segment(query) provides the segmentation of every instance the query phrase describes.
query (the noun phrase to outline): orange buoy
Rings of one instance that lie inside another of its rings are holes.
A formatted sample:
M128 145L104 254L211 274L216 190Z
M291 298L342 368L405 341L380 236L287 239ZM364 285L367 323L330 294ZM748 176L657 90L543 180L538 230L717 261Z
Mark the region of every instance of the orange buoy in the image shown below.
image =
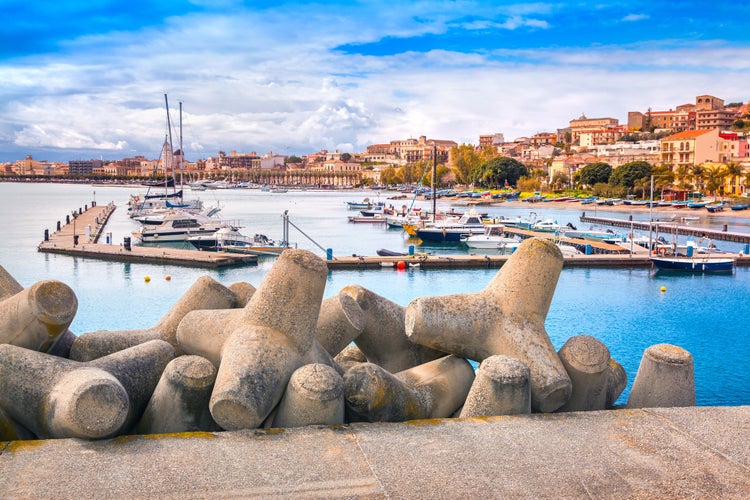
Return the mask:
M168 281L172 280L171 279L171 277L172 276L169 275L165 276L165 280Z
M396 266L398 270L405 270L406 268L406 263L403 261L398 261Z
M146 275L144 278L145 283L146 282L150 282L150 276Z

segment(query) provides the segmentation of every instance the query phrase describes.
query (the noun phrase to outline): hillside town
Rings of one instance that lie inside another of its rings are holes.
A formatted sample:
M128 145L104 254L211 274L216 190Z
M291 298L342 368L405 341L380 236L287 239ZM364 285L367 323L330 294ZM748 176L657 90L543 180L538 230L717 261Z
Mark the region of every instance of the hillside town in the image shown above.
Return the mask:
M52 162L29 157L0 165L0 177L27 177L88 179L161 177L177 168L187 182L211 181L227 183L252 182L262 184L343 187L366 184L415 183L420 179L402 172L412 166L425 166L435 160L442 168L438 181L443 187L469 183L468 175L459 173L460 156L468 150L482 153L481 158L508 157L522 163L539 181L535 187L543 191L562 186L573 186L582 168L597 163L605 163L613 168L633 162L644 162L683 178L691 176L697 169L703 172L721 172L721 194L739 196L747 194L750 171L750 102L725 103L721 98L701 94L691 103L678 105L668 110L630 111L625 124L612 117L590 118L583 115L570 121L566 127L508 141L501 132L480 135L476 144L461 144L449 139L439 139L422 136L369 145L364 152L353 153L323 150L299 156L218 151L218 155L192 161L166 140L159 158L151 159L140 156L110 161L101 159L73 160L66 162Z

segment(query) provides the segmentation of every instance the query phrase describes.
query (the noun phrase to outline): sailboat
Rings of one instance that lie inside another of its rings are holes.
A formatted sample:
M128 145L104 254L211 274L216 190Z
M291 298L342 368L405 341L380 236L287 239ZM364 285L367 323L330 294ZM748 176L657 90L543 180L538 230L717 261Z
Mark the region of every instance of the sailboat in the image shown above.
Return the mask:
M161 157L165 172L165 181L146 183L148 190L143 197L139 195L131 196L128 212L131 218L164 214L171 211L180 210L193 214L203 211L203 203L200 199L188 200L183 199L182 172L183 147L182 142L182 105L180 101L179 114L180 118L179 127L179 154L175 155L173 148L171 120L167 94L164 94L167 119L167 131L162 148ZM176 186L177 182L175 176L175 156L179 164L180 182L179 191ZM160 187L165 188L163 193L152 193L151 190Z

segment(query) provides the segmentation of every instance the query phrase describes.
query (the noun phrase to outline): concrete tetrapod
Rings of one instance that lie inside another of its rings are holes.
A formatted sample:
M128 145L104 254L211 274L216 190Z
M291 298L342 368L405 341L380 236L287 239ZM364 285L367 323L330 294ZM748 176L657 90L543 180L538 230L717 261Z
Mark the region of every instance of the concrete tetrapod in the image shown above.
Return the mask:
M610 357L609 364L609 371L606 401L606 408L611 408L617 400L627 385L627 375L622 365Z
M358 304L363 312L364 325L361 334L357 336L354 342L365 355L368 361L382 367L393 374L438 358L444 357L447 353L410 342L407 337L404 325L405 308L359 285L352 285L343 288L339 293L350 295Z
M340 374L330 366L319 364L307 364L295 370L290 379L281 401L277 407L273 421L273 427L298 427L308 425L335 425L344 423L344 383Z
M202 356L186 355L174 359L167 365L135 430L139 434L152 434L203 431L209 432L219 430L218 426L211 417L208 406L217 371L213 364Z
M228 337L221 348L221 360L209 405L213 418L223 429L234 430L259 427L281 399L293 371L304 364L304 360L315 344L315 331L327 276L327 267L324 260L305 250L289 249L282 253L269 271L244 309L241 323Z
M316 339L331 356L335 356L339 353L362 333L364 326L364 316L359 304L349 295L340 293L322 301L321 307L316 328Z
M544 328L544 324L564 260L561 253L553 241L531 237L523 242L484 289L479 293L417 298L407 306L405 317L406 334L412 342L480 362L491 355L500 354L516 358L525 363L530 370L532 409L543 412L552 412L567 402L572 390L572 384Z
M367 358L356 345L349 345L343 349L340 353L335 356L334 360L338 366L340 366L343 372L345 372L350 368L359 364L367 362Z
M610 371L610 353L606 346L596 338L586 335L577 335L568 339L558 353L563 364L572 381L572 393L570 399L557 411L582 411L601 410L606 409L607 393Z
M6 343L39 351L45 351L50 348L58 337L65 332L76 315L78 304L77 299L72 289L62 282L51 280L43 280L29 287L9 296L0 301L0 343Z
M85 364L3 343L0 347L0 405L9 416L33 432L39 439L56 438L76 438L95 439L115 436L126 423L129 409L129 400L125 389L113 375L103 370Z
M645 350L632 387L626 407L631 408L662 407L694 406L696 402L693 359L692 355L686 350L680 347L668 344L658 344L649 347Z
M245 315L243 309L228 309L226 310L199 310L188 313L180 324L177 331L177 342L183 353L205 357L217 368L221 365L222 350L227 339L233 332L245 323ZM343 373L341 369L320 343L314 340L310 350L303 354L303 364L320 363L330 366Z
M46 352L53 355L68 358L71 346L76 336L68 329L58 335L52 342ZM18 283L13 277L4 267L0 265L0 300L3 300L24 290L23 286Z
M101 369L113 375L122 385L128 395L129 401L129 411L121 432L129 432L134 425L138 422L153 393L166 367L175 357L175 349L168 342L161 340L152 340L86 363L87 366Z
M397 422L415 419L438 418L448 418L463 404L474 380L474 371L470 363L464 359L449 355L395 374L391 373L379 366L368 362L353 367L346 371L344 378L345 397L347 417L350 421L383 422Z
M476 377L474 381L461 411L460 417L497 416L501 415L526 414L531 412L531 400L529 380L529 368L523 363L517 359L501 355L493 355L482 361L476 373Z
M177 350L176 334L179 323L188 312L199 309L224 309L233 307L236 299L235 295L232 291L209 276L202 276L190 287L157 324L150 328L142 329L114 331L100 330L81 334L73 343L70 353L70 358L79 361L89 361L157 338L168 342Z
M243 282L235 282L237 283L230 284L228 288L234 293L236 298L234 306L236 308L243 308L245 307L256 290L256 287L249 283Z

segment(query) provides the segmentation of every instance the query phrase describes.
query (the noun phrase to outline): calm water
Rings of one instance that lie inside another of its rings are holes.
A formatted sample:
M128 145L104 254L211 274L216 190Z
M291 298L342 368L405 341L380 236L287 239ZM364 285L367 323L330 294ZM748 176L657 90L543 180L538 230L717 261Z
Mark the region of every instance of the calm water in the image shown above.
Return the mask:
M562 272L545 326L556 348L560 348L569 337L579 334L593 335L604 342L629 375L629 385L619 402L625 402L645 347L659 343L673 343L690 351L694 355L698 403L702 405L750 405L750 376L745 368L750 356L750 343L747 338L750 322L750 269L740 267L731 275L664 275L644 269L566 269ZM170 266L117 263L38 253L36 247L43 237L44 228L51 230L72 211L94 200L100 205L113 201L118 207L107 227L117 245L138 226L127 217L125 203L138 189L81 185L16 184L0 183L0 211L3 215L4 234L0 241L0 262L22 285L28 286L42 279L57 279L71 286L79 299L79 310L70 330L78 333L100 329L125 329L152 326L200 275L208 274L226 285L242 280L258 285L274 260L262 260L257 266L218 270L195 269ZM224 219L240 220L246 234L262 233L275 239L282 236L282 212L288 210L291 221L318 244L312 242L292 227L289 240L324 257L325 252L316 246L333 249L335 255L373 255L379 247L406 251L414 242L406 239L402 232L368 224L348 224L346 217L355 213L346 209L345 201L358 201L365 197L378 200L378 193L359 191L341 193L291 192L284 194L265 193L255 190L225 190L190 193L210 205L220 203ZM329 274L326 295L333 295L346 285L359 284L404 306L418 296L476 292L483 288L497 272L493 270L428 271L383 269L371 271L337 271ZM571 222L580 227L580 211L559 210L546 204L520 208L496 207L485 209L492 215L527 216L532 208L539 218L553 218L562 223ZM701 224L750 232L750 221L731 217L731 212L716 218L703 214ZM433 246L422 249L436 254L462 251L450 246ZM381 193L380 199L399 208L412 200L391 200L392 193ZM717 241L718 247L739 252L739 246ZM634 215L635 220L648 220L648 213ZM600 210L599 215L625 217ZM431 202L418 202L419 207L431 207ZM449 209L450 205L440 201L439 208Z

